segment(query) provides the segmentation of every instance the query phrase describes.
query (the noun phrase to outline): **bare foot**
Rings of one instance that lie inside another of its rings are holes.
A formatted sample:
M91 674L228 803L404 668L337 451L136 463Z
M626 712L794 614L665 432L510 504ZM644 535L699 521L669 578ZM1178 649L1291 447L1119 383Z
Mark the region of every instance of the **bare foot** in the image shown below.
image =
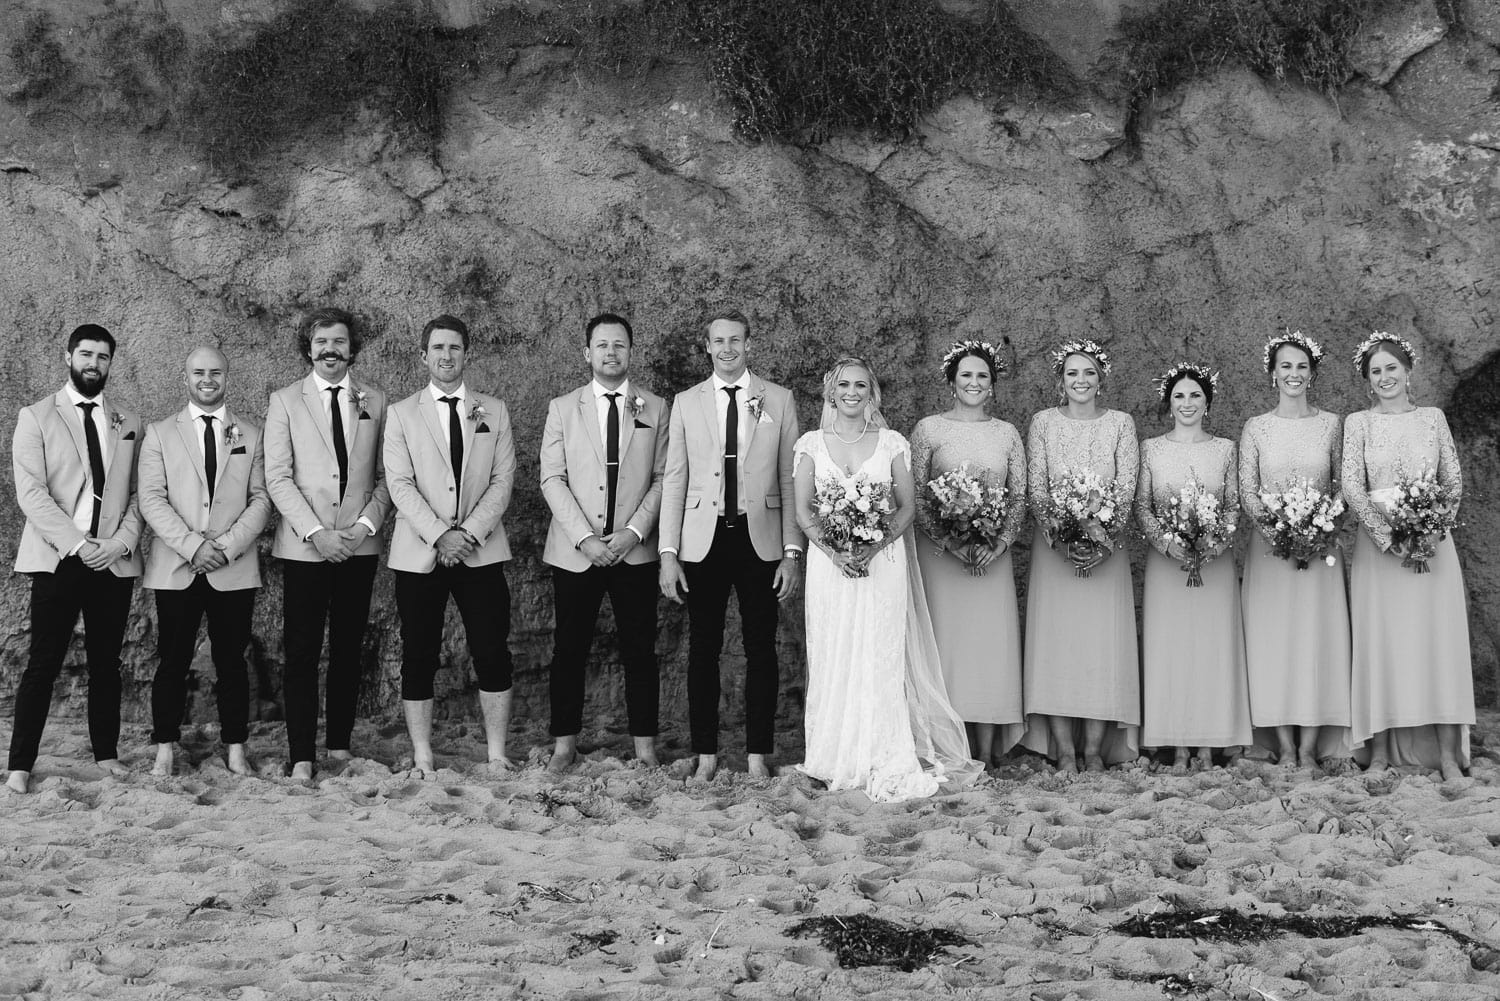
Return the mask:
M310 782L313 777L313 762L309 761L299 761L292 764L290 776L294 781Z
M157 744L157 752L150 775L157 777L168 777L174 773L174 749L172 744L168 743Z
M578 758L576 740L576 735L560 736L555 739L554 751L546 767L547 771L554 774L559 774L576 762Z
M1205 747L1193 756L1191 767L1193 771L1202 771L1210 769L1213 763L1212 758L1212 752Z
M329 758L333 760L347 761L351 761L356 758L349 749L340 749L338 750L329 750L327 753Z
M1444 758L1440 763L1440 771L1441 777L1444 782L1451 781L1463 778L1463 772L1461 766L1457 760L1450 758Z
M242 776L251 774L251 769L246 755L244 743L233 743L228 745L227 752L227 765L230 772Z
M1190 758L1189 753L1186 748L1180 748L1175 752L1171 771L1173 775L1184 775L1188 772Z
M1311 772L1316 774L1321 771L1315 753L1303 753L1299 751L1297 758L1297 767L1301 770Z
M647 767L658 767L659 763L656 754L654 737L633 737L635 758Z
M433 755L430 746L422 749L415 749L413 759L413 771L418 778L427 778L435 775L436 769Z
M1106 769L1101 755L1097 754L1086 754L1084 760L1085 771L1093 773L1103 773Z
M1277 764L1285 768L1292 768L1300 765L1299 755L1297 749L1290 745L1284 745L1278 750L1277 759Z
M765 755L752 753L747 755L747 773L753 778L770 778L774 774L766 762Z
M1078 768L1076 756L1072 754L1059 755L1056 765L1056 772L1060 774L1069 775L1074 775L1078 774Z
M15 793L26 794L29 790L30 771L11 770L5 784L6 788Z
M1391 767L1388 758L1384 755L1373 755L1366 769L1367 772L1376 773L1386 771Z
M705 782L712 780L717 770L716 761L716 755L701 753L692 779Z
M96 766L102 771L109 775L116 776L124 776L130 774L130 769L117 759L103 759L95 762Z
M505 774L515 770L515 765L509 758L502 755L501 756L489 759L480 769L483 774L487 774L491 776Z

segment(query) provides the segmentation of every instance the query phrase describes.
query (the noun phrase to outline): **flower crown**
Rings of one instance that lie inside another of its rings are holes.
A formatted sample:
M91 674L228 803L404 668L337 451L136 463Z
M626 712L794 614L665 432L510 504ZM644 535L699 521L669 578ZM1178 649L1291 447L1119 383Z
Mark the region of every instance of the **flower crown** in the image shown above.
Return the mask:
M1281 346L1292 345L1307 353L1314 367L1322 361L1323 350L1317 342L1300 331L1286 328L1282 334L1272 334L1266 341L1263 351L1263 365L1268 373L1272 370L1274 354Z
M943 357L940 363L939 371L946 379L948 367L954 360L972 352L982 352L991 367L998 373L1005 373L1008 369L1006 362L1002 360L995 346L987 341L968 339L954 343Z
M1052 353L1053 369L1055 375L1061 375L1067 358L1073 354L1085 354L1095 359L1101 369L1104 376L1108 376L1112 368L1107 352L1096 342L1091 339L1083 339L1065 342L1057 350Z
M1373 332L1355 348L1352 360L1357 374L1363 377L1363 369L1366 358L1380 342L1388 342L1399 345L1405 352L1413 365L1418 359L1418 355L1410 342L1400 336L1383 331L1378 330Z
M1211 370L1206 366L1188 362L1182 362L1175 365L1152 381L1160 400L1165 401L1168 389L1179 376L1190 376L1201 384L1206 382L1211 391L1217 391L1219 376L1218 372Z

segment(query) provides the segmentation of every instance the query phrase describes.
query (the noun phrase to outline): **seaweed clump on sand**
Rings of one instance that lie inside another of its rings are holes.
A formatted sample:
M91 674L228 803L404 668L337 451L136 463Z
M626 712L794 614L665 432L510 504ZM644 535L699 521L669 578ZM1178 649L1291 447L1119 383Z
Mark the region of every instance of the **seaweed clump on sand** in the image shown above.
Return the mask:
M972 944L970 940L955 932L945 929L907 928L888 920L862 914L858 915L816 917L802 921L790 928L787 934L799 937L817 935L825 947L834 952L839 966L846 969L869 966L892 966L904 972L910 972L932 961L947 947Z

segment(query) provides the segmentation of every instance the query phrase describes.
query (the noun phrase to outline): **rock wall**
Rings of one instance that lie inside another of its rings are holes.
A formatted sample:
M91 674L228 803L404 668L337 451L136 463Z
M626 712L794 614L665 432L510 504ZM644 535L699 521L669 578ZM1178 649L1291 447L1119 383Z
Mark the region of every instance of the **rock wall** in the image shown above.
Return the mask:
M1145 120L1139 151L1122 148L1121 102L1101 93L1065 107L960 98L944 104L909 142L840 138L812 147L743 143L699 67L687 58L626 78L586 71L558 46L522 46L509 66L469 80L450 100L445 137L433 156L411 150L376 116L356 116L333 134L288 142L242 184L216 176L172 130L112 126L105 115L38 114L13 101L0 115L0 412L9 431L16 408L54 390L64 377L63 337L79 321L104 322L121 340L109 390L156 420L184 404L180 362L191 344L214 341L231 357L230 405L263 414L267 393L304 375L291 341L298 311L325 302L356 310L371 330L358 370L400 398L423 384L416 335L434 313L463 315L478 337L471 382L508 400L520 455L516 495L506 521L517 557L510 565L518 716L544 720L552 615L549 577L539 559L548 516L536 485L536 452L547 400L586 378L579 347L583 319L604 308L627 313L637 324L636 376L668 396L707 374L693 338L705 311L734 304L753 316L753 367L796 390L805 422L814 416L821 369L845 349L871 357L898 430L945 404L936 362L955 336L1010 337L1016 361L998 412L1019 426L1055 397L1046 351L1065 336L1100 338L1117 358L1106 400L1133 413L1143 434L1161 433L1148 382L1170 359L1202 357L1225 373L1211 426L1226 435L1275 402L1258 367L1263 336L1286 325L1312 333L1332 351L1315 392L1317 404L1347 413L1366 404L1347 354L1372 327L1398 331L1418 344L1417 398L1448 407L1465 460L1467 528L1461 533L1480 701L1494 704L1500 632L1500 458L1496 452L1500 231L1500 2L1465 0L1460 24L1427 3L1406 4L1362 37L1360 71L1332 101L1292 84L1268 84L1236 68L1162 98ZM1019 14L1079 68L1095 63L1121 8L1108 0L1016 5ZM368 647L366 712L392 714L398 698L399 643L389 573L381 571ZM261 718L278 715L281 591L272 566L257 606L253 655ZM0 697L11 698L27 649L28 581L16 575L0 585ZM127 713L145 718L155 639L152 603L140 591L125 651ZM685 731L685 618L662 607L663 727ZM600 639L589 713L603 728L624 729L619 664L607 635ZM782 632L784 725L798 725L802 674L800 605L786 610ZM455 615L440 683L440 712L472 714L471 679ZM9 492L0 504L0 563L11 564L22 520ZM168 4L193 38L215 25L211 4ZM58 693L61 711L81 711L81 641ZM96 5L48 4L68 45ZM253 22L269 5L224 2L217 23ZM5 48L37 0L6 0ZM729 641L725 681L739 676L739 643ZM471 4L449 4L455 24L477 16ZM725 685L731 718L741 704L738 685Z

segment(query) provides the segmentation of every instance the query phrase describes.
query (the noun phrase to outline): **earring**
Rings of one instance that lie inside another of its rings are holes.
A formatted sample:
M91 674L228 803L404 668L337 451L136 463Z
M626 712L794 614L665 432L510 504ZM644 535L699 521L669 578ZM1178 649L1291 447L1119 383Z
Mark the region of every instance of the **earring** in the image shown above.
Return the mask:
M956 400L957 393L956 389L950 388L950 397Z
M1277 381L1275 376L1271 374L1270 379L1270 384L1272 389L1276 390L1278 387Z

